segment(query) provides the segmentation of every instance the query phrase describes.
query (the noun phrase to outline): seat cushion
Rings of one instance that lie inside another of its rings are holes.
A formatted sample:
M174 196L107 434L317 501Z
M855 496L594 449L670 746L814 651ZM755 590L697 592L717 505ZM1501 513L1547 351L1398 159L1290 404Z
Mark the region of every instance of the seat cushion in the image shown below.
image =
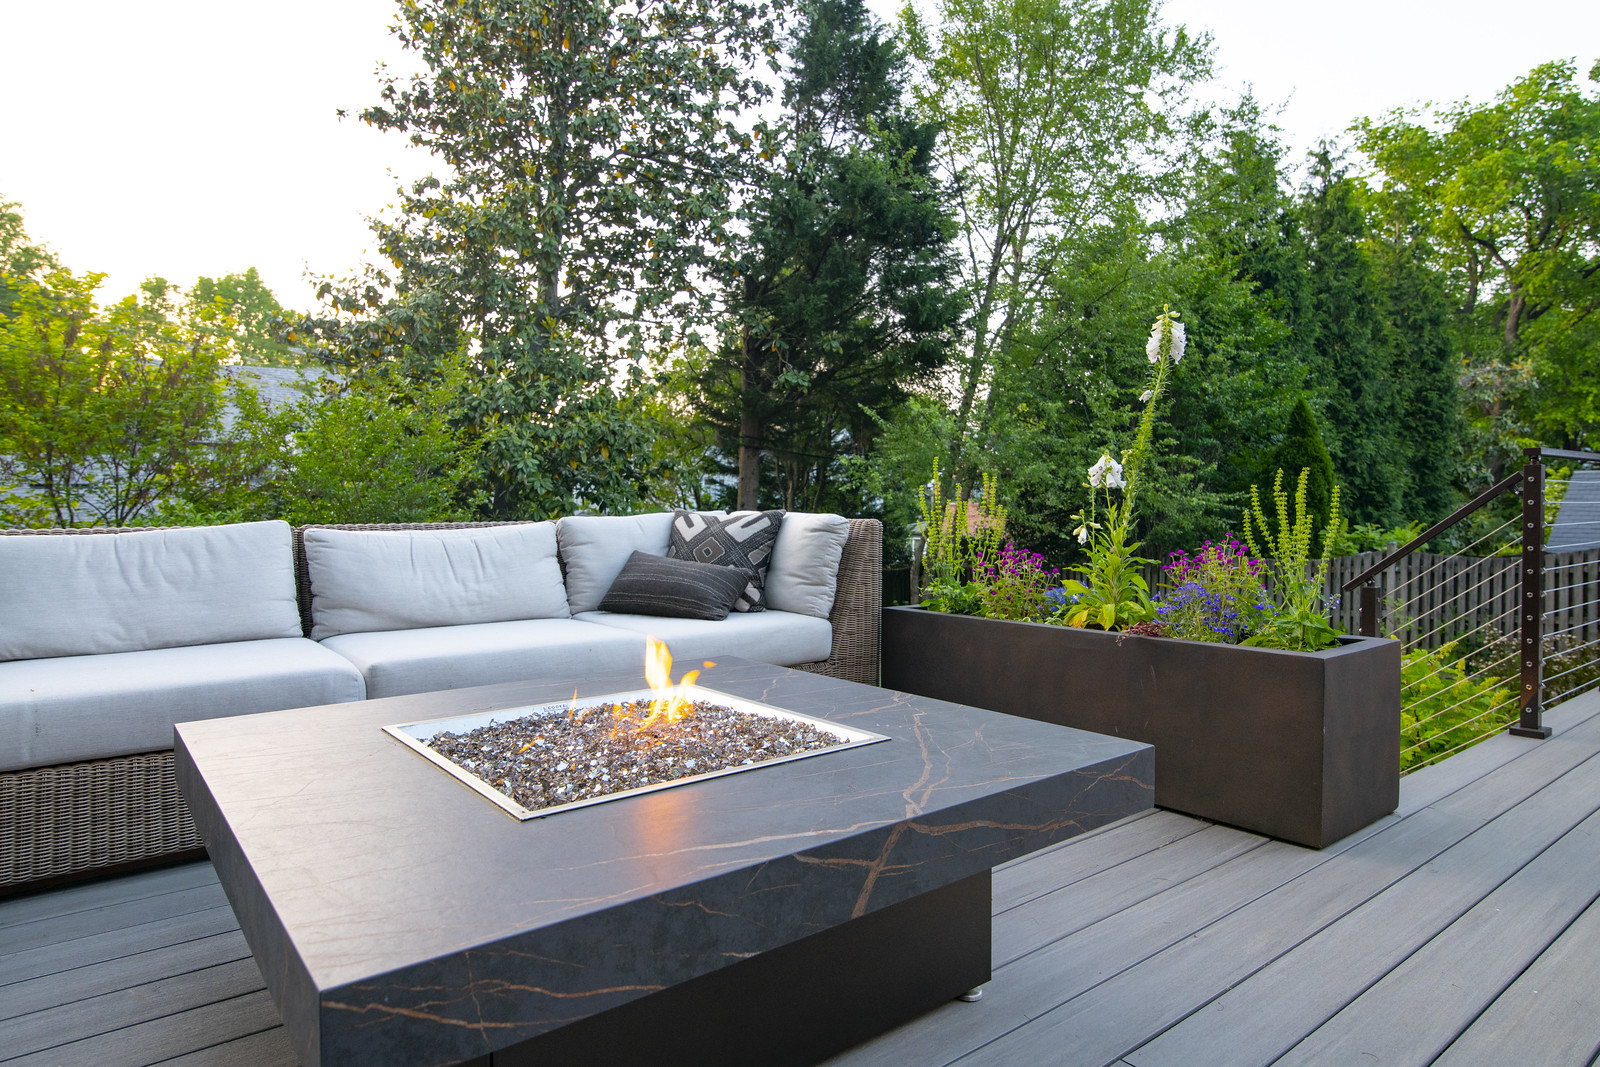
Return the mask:
M27 660L301 636L296 600L291 532L287 523L271 521L207 527L113 533L0 536L0 660Z
M530 679L571 678L576 681L585 673L633 668L643 673L644 635L569 619L546 619L341 635L329 638L322 645L355 665L365 679L368 697L378 698Z
M832 628L827 620L771 609L757 613L733 613L719 621L667 618L643 615L596 612L580 614L577 620L649 636L665 642L676 661L688 668L691 660L714 659L720 655L733 655L782 666L826 660L831 653Z
M304 637L277 639L0 663L0 772L173 748L173 725L179 722L360 700L365 694L361 675L349 662Z
M313 639L343 634L545 618L565 618L570 615L557 556L555 523L542 522L488 527L376 531L307 527L303 537L312 594Z
M595 611L634 550L661 557L667 555L672 517L671 511L628 516L585 516L563 517L558 521L557 530L570 612Z

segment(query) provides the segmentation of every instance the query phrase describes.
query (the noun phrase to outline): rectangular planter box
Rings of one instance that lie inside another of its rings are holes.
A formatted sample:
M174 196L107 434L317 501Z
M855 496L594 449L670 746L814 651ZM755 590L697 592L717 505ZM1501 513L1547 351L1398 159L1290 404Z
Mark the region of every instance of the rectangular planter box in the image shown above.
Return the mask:
M1398 805L1401 652L1397 641L1346 637L1337 648L1305 653L1148 637L946 614L909 606L883 610L881 683L883 687L1148 743L1156 749L1156 805L1321 849L1393 811Z

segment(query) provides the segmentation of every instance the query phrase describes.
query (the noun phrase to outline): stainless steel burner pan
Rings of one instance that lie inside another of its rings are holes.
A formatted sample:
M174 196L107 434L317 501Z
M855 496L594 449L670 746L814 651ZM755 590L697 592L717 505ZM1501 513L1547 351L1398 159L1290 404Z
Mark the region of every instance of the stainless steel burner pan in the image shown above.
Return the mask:
M886 736L691 684L686 691L688 699L723 705L747 714L807 723L844 738L841 743L829 747L634 788L564 804L536 809L526 808L479 777L453 763L425 744L436 734L446 732L459 734L490 725L520 719L567 714L575 705L571 701L514 708L455 717L391 725L382 730L521 821L719 777L827 754L887 740ZM580 699L575 706L579 709L651 699L656 695L649 688Z

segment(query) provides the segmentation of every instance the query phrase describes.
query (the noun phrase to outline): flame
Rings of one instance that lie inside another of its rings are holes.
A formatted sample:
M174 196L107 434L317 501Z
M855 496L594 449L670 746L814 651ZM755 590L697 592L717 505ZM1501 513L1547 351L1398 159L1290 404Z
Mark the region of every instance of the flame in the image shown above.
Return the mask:
M686 672L677 687L673 687L670 674L672 661L670 652L665 644L647 635L645 666L645 677L654 695L650 705L650 714L638 725L641 730L659 719L674 723L686 716L692 703L688 695L688 687L698 678L699 670Z

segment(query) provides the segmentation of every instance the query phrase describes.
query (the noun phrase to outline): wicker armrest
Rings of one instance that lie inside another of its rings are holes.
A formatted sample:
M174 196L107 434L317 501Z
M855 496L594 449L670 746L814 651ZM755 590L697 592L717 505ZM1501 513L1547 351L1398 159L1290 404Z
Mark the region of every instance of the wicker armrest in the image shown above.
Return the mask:
M879 677L879 654L882 596L882 524L876 519L852 519L839 570L836 596L830 619L833 629L831 656L826 661L799 665L798 669L873 685L877 684Z

